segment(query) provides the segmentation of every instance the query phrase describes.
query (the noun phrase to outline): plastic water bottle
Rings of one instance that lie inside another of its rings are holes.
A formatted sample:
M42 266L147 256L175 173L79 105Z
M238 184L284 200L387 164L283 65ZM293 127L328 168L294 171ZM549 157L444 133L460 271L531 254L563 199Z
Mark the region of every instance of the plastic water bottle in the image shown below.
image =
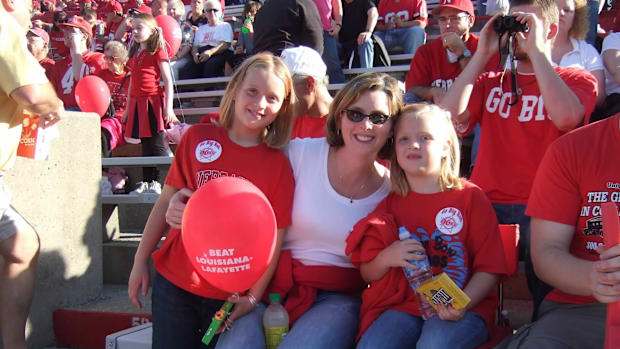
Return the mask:
M267 308L263 316L263 322L266 344L266 349L276 349L289 331L289 316L286 310L280 303L280 293L271 293L269 296L270 304Z
M404 273L411 287L415 293L419 304L419 309L423 319L427 320L436 314L436 312L432 306L428 302L424 296L416 291L418 286L433 276L431 266L427 257L423 260L407 260L411 264L420 267L417 269L403 267ZM405 240L411 238L416 238L415 236L411 235L409 231L402 225L399 229L399 240ZM423 253L417 251L414 253L423 255Z
M244 34L248 34L249 32L249 31L244 25L241 29L241 32ZM252 21L252 19L251 18L247 18L244 22L244 24Z

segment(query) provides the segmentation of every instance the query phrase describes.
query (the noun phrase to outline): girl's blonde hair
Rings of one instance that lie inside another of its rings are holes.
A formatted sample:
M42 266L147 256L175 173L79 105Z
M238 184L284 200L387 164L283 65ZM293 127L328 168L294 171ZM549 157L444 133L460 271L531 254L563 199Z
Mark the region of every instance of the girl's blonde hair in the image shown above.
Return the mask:
M283 147L289 142L293 121L293 107L295 103L295 96L292 92L292 80L288 69L281 59L269 53L259 53L245 60L232 76L228 84L220 105L220 125L227 130L231 128L235 117L234 102L240 88L250 69L264 69L274 74L283 81L285 88L285 96L281 107L274 121L263 130L262 137L262 141L269 147L278 149Z
M133 16L133 20L140 20L145 22L153 31L150 36L146 41L145 49L151 54L154 54L163 47L162 43L164 39L160 34L158 29L158 25L155 19L151 14L141 13L135 13Z
M394 136L397 140L396 132L401 121L408 117L418 118L426 116L440 121L440 126L443 131L447 133L447 138L450 144L449 152L447 157L442 158L440 171L439 184L442 191L456 189L462 189L461 177L459 177L460 157L459 143L457 135L451 120L451 116L449 112L436 105L424 103L416 103L404 107L401 112L394 120ZM402 196L407 196L411 189L404 171L397 161L396 153L393 151L391 161L391 173L390 178L393 191Z
M340 129L343 110L355 103L362 94L368 91L383 91L388 97L388 104L390 116L396 116L402 107L402 93L398 85L398 81L389 75L382 73L366 73L356 77L347 83L335 96L330 106L328 117L326 123L326 139L329 145L336 148L343 146L344 142ZM393 139L389 139L378 153L378 157L382 159L388 159L392 151Z

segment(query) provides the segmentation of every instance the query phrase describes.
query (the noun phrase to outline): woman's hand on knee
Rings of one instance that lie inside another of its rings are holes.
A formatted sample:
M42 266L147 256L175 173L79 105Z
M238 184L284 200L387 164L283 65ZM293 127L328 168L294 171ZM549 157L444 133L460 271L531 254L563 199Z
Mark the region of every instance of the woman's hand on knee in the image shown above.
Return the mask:
M258 302L255 297L250 294L243 296L239 296L235 294L229 297L227 300L235 304L231 312L225 322L226 328L230 328L233 324L235 320L240 318L253 311L256 306ZM224 329L221 326L220 329Z
M187 188L183 188L174 194L171 198L165 215L166 223L172 227L172 228L181 229L182 216L189 198L193 195L193 191Z

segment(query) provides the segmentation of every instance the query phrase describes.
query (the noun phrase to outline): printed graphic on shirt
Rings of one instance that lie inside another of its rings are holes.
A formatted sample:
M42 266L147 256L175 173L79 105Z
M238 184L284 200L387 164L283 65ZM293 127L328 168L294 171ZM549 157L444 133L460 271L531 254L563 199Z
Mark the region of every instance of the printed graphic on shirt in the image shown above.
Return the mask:
M241 178L242 179L247 179L243 177L226 171L222 171L214 169L210 169L208 170L201 170L196 173L197 177L197 187L199 188L210 180L222 177L228 177L228 176Z
M422 244L429 253L429 261L432 267L441 267L446 274L461 288L463 288L468 276L467 268L465 264L465 247L458 234L452 235L444 234L438 229L431 235L421 227L416 230ZM462 214L461 216L461 229L462 227Z
M521 99L521 109L518 118L518 122L527 122L532 120L537 121L544 121L546 117L545 112L543 98L539 95L522 95L518 97ZM485 103L485 107L489 113L496 113L500 116L505 119L510 116L511 108L510 102L512 104L514 100L512 92L503 92L500 87L494 87L490 91Z
M601 203L612 202L620 205L620 182L608 181L606 183L606 188L611 189L616 191L595 191L587 192L580 214L581 217L591 217L586 222L582 232L585 238L585 249L589 254L597 255L596 248L601 245L603 245L603 231L601 215Z
M449 235L453 235L458 233L462 230L463 226L463 216L460 210L456 208L452 207L446 207L439 211L435 219L435 223L439 230L443 233Z
M195 154L197 160L202 163L209 163L214 161L218 159L222 152L222 147L220 143L214 140L208 140L200 142L196 147Z
M450 79L446 80L442 79L435 79L431 84L432 87L438 87L443 89L446 90L453 84L454 80L455 79Z

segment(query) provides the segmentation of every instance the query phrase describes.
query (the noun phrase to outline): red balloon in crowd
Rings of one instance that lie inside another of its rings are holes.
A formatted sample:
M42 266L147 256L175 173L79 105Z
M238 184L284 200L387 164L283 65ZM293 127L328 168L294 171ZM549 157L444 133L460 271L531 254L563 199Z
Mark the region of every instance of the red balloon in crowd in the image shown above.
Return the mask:
M221 177L209 181L193 194L187 204L182 219L182 241L188 257L197 273L208 282L217 288L230 293L246 291L263 275L272 259L276 244L277 228L275 215L267 198L257 187L247 180L234 177ZM202 148L198 146L197 151L211 152L203 156L216 156L221 149L214 145L205 144Z
M75 99L82 112L93 112L101 116L105 114L109 107L111 94L108 85L99 77L93 75L89 75L81 79L77 84L75 88Z
M180 27L178 23L175 19L170 16L166 15L160 15L155 18L158 24L162 31L166 45L165 49L166 49L169 58L173 57L178 51L180 47L182 39L182 32Z

